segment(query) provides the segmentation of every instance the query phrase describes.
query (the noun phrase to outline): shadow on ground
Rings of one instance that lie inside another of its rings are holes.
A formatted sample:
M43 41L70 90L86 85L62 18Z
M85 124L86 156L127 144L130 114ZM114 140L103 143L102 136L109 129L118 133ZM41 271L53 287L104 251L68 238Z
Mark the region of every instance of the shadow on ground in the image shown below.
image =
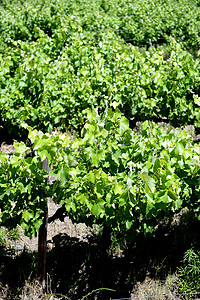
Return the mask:
M163 226L158 229L154 238L145 238L141 236L137 238L137 243L125 247L123 254L119 256L112 254L106 252L104 246L101 242L101 236L92 235L86 240L81 241L75 238L71 238L65 234L60 234L54 237L54 247L47 252L47 271L51 280L49 283L53 292L66 295L70 300L80 300L85 295L94 290L101 288L107 288L115 290L115 292L104 290L99 291L86 298L101 300L123 298L129 297L135 283L139 281L143 281L147 275L156 279L165 279L168 274L174 272L179 264L184 252L188 249L192 247L199 250L200 230L200 222L189 214L185 214L177 226L176 223L173 227ZM20 255L13 257L1 251L0 283L9 285L16 292L29 276L32 270L32 279L35 275L36 263L36 256L30 253L24 252Z

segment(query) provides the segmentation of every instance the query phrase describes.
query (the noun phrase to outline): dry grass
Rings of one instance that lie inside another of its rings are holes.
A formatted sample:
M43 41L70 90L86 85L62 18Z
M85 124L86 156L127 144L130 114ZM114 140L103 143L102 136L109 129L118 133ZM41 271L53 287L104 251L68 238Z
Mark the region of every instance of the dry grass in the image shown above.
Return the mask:
M162 282L158 280L152 279L147 277L142 283L137 283L131 295L131 298L136 299L141 299L143 298L147 300L149 299L154 300L154 299L158 300L162 300L167 299L175 300L182 299L176 294L178 294L178 290L176 286L176 276L174 275L172 276L168 276L165 282Z
M50 280L48 281L47 282L47 291L44 291L44 290L41 284L37 281L31 282L27 281L24 286L20 295L19 299L22 300L52 300L56 299L58 300L59 298L52 294L51 288L51 284Z
M7 299L9 299L9 289L7 285L5 286L3 286L0 282L0 300Z
M50 282L48 282L47 289L45 292L42 286L39 282L35 280L34 282L26 281L21 291L16 294L13 294L7 285L3 286L0 282L0 300L7 300L11 299L22 300L59 300L60 298L53 294L52 295L50 284Z
M162 282L158 280L152 279L147 277L142 283L138 282L135 286L129 298L133 300L139 299L150 300L181 300L185 299L184 296L181 296L176 285L176 281L177 279L175 275L171 275L173 276L168 276L165 282ZM8 286L3 287L0 283L0 300L8 299L25 300L57 300L62 299L71 300L67 296L61 295L56 295L52 293L51 288L51 281L47 282L47 290L46 292L38 281L31 282L27 281L21 291L19 296L14 297L10 294ZM94 292L94 299L98 300L98 295ZM192 298L197 300L200 298ZM190 297L186 299L191 299Z

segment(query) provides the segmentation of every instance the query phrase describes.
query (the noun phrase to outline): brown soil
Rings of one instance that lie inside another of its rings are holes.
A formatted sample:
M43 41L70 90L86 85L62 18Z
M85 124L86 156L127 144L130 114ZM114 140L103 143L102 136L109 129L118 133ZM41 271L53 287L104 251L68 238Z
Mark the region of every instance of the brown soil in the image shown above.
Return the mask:
M71 220L67 217L65 217L64 222L62 222L58 219L48 225L47 234L47 247L51 249L54 245L53 241L53 237L59 234L65 234L69 236L70 237L76 238L81 241L85 241L87 240L87 236L91 234L91 230L87 228L85 224L73 224ZM23 250L24 248L29 251L37 251L38 245L38 236L34 237L31 239L25 236L22 230L21 239L11 243L12 247L19 251ZM60 206L56 204L51 200L48 200L48 205L49 217L51 217L56 211Z

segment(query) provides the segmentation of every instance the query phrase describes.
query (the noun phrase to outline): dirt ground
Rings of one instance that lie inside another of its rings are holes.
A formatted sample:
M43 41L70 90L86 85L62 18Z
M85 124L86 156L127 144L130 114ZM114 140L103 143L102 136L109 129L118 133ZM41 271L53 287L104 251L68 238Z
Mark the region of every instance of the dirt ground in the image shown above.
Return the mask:
M58 219L48 225L47 232L47 247L51 249L54 246L53 241L53 237L59 234L66 234L70 237L73 237L79 239L80 241L87 240L87 236L90 235L91 230L86 227L85 224L73 224L71 220L67 217L65 217L64 222L62 222ZM34 237L31 239L27 237L22 233L21 236L20 240L15 241L10 245L14 248L19 251L23 250L24 248L28 250L29 251L37 251L38 245L38 237ZM51 200L48 200L48 209L49 217L51 217L56 211L60 206L56 204Z

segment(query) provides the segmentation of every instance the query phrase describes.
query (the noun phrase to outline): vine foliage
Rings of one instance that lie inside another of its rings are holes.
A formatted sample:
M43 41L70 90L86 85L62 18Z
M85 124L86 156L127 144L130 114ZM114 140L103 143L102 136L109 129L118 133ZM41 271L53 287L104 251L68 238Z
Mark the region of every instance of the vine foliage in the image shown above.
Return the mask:
M46 203L41 194L41 190L45 192L46 197L50 197L57 203L65 207L67 213L73 222L83 222L90 227L93 223L109 226L118 235L122 234L128 239L133 239L140 232L147 234L153 234L159 222L164 219L168 220L183 207L187 207L198 213L199 200L199 183L200 167L199 160L200 148L184 130L154 124L147 121L140 124L138 130L134 131L130 129L128 120L118 111L107 109L103 115L87 110L87 121L82 130L81 137L72 139L68 135L55 133L50 134L28 128L31 146L26 146L23 142L14 144L16 151L13 155L9 156L4 153L0 154L0 194L1 222L8 227L15 227L18 223L24 228L27 235L31 236L37 233L42 221L42 214ZM48 174L41 168L41 162L47 157L52 168L50 175L53 179L53 184L48 183ZM30 153L35 153L31 157Z

